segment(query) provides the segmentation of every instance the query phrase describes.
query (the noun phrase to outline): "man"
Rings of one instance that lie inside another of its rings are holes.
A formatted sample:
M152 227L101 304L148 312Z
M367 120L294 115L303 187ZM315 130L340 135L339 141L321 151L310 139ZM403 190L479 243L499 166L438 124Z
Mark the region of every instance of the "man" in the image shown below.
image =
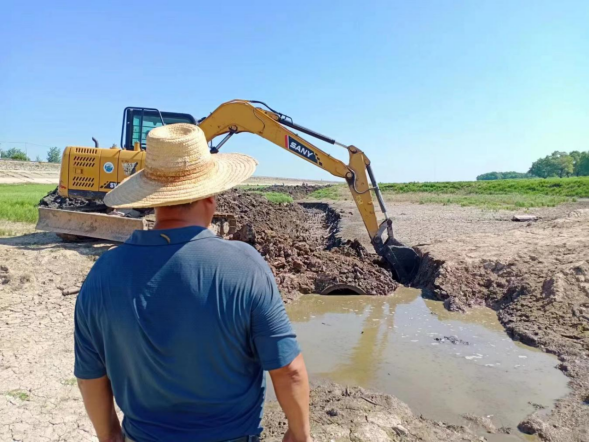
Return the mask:
M247 244L218 238L209 229L216 207L214 195L241 183L253 173L257 162L251 157L238 154L210 154L204 134L199 127L187 124L173 124L154 129L148 134L145 168L122 183L107 195L104 203L117 208L155 208L156 224L152 231L135 231L126 243L104 254L92 268L78 297L75 314L75 372L85 405L100 442L132 441L136 442L257 441L262 429L260 425L265 392L265 370L269 372L279 401L289 421L284 441L310 441L308 378L305 365L270 269L257 252ZM113 402L113 396L125 416L121 430Z

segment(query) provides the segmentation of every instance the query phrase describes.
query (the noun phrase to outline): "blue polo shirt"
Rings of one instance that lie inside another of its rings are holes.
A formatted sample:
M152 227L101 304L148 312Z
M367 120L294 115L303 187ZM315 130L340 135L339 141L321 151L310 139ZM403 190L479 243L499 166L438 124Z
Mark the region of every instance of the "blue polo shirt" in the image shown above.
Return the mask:
M270 269L256 250L245 243L220 239L202 226L164 230L136 231L126 243L102 255L92 268L78 296L75 312L75 376L82 379L94 379L107 375L111 382L115 399L125 416L123 426L125 433L136 442L166 442L220 441L260 433L265 390L264 370L274 370L289 364L300 352L297 342Z

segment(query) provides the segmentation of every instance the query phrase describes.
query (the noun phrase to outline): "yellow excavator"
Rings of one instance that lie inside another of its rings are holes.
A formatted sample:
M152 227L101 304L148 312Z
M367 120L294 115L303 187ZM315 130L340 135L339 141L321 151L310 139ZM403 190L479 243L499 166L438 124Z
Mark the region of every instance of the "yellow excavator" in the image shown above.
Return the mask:
M211 153L216 153L233 135L245 132L258 135L302 159L346 181L367 230L375 251L388 262L395 278L402 283L410 283L416 274L420 263L420 257L413 249L402 244L394 238L392 220L389 216L379 187L372 170L370 161L362 151L353 145L346 146L333 139L295 123L292 118L259 101L233 100L222 104L208 116L197 121L189 114L162 111L152 108L127 107L124 111L120 147L101 148L94 138L95 147L68 146L63 153L58 189L59 197L100 201L105 195L127 177L143 168L145 156L145 141L147 133L154 127L181 122L199 125L210 144ZM124 241L134 229L149 229L149 224L143 216L130 216L121 212L101 213L48 207L39 207L39 222L36 228L63 234L105 239L115 241ZM350 163L345 163L329 155L303 138L293 130L348 150ZM226 234L236 222L231 215L218 214ZM385 218L380 224L376 217L371 190L375 195ZM214 147L213 140L219 136L224 136Z

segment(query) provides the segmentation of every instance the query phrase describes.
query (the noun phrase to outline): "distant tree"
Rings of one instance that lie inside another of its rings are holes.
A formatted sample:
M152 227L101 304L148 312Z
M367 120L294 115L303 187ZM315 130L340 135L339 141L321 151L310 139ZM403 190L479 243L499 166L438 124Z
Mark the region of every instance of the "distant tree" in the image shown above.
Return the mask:
M573 151L569 154L573 160L573 173L575 176L579 176L578 170L579 162L580 162L582 158L584 153L579 151Z
M530 168L529 173L535 176L542 178L547 178L553 176L555 176L556 172L554 163L550 159L548 156L547 157L537 160L533 162Z
M11 148L9 149L4 151L0 151L0 158L16 160L23 161L30 161L30 160L26 153L20 149L16 148Z
M577 176L589 176L589 151L587 152L583 152L581 153L578 161L575 166L575 172Z
M572 157L565 152L556 151L549 155L536 161L532 165L528 173L541 178L556 177L565 177L573 174L573 166L574 162Z
M47 161L51 163L59 163L61 160L61 152L59 148L57 147L52 147L48 149L47 157Z
M37 155L35 161L38 162L42 162L42 161L39 155Z
M502 174L499 172L490 172L488 173L482 174L476 177L477 182L478 181L487 180L498 180L502 179Z
M560 178L567 177L572 175L574 170L574 161L572 157L566 152L555 151L551 154L551 158L554 162L556 166L557 174Z
M495 180L514 179L518 179L533 178L533 176L528 173L524 173L512 171L506 172L491 172L480 175L475 178L478 180Z

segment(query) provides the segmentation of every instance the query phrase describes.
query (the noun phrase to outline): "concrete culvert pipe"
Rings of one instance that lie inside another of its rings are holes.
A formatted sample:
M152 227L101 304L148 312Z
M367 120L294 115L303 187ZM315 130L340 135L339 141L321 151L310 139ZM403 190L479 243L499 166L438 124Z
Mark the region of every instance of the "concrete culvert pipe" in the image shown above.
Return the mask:
M358 287L352 285L346 284L335 284L327 287L321 291L320 295L365 295L366 293Z

